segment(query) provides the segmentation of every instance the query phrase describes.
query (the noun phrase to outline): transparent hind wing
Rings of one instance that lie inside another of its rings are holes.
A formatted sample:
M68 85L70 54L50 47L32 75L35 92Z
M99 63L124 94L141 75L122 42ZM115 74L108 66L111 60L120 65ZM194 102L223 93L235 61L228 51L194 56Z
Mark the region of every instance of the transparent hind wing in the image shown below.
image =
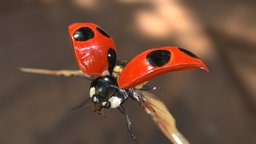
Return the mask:
M143 96L145 99L143 106L144 105L148 105L143 107L148 114L151 115L152 118L156 124L170 141L175 144L189 144L188 140L182 135L176 127L176 123L174 118L164 103L155 97L155 95L151 93L143 91L140 91Z

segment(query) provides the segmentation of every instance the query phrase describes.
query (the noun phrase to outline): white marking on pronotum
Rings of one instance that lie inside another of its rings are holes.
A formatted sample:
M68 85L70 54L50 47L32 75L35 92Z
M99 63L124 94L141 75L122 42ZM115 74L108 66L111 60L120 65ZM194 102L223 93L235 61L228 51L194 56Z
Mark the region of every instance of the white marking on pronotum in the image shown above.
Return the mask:
M111 104L111 108L117 108L119 105L120 107L120 105L122 101L122 99L116 96L112 96L109 100L109 101Z
M90 97L92 97L95 93L95 87L91 87L93 88L90 88Z

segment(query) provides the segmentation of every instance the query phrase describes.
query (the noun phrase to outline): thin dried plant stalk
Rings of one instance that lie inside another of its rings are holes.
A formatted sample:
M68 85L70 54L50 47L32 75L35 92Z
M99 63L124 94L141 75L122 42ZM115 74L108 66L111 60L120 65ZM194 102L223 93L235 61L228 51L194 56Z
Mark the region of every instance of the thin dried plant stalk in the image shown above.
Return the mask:
M142 92L145 97L147 100L152 106L155 112L146 108L145 109L146 112L151 115L154 121L157 125L162 131L165 135L172 143L177 144L189 144L188 140L180 133L176 127L176 123L174 118L171 114L168 109L163 102L156 98L152 93L146 92Z
M39 74L48 75L63 76L67 77L74 76L84 76L88 77L80 70L51 70L45 69L29 68L20 68L21 71L29 73Z

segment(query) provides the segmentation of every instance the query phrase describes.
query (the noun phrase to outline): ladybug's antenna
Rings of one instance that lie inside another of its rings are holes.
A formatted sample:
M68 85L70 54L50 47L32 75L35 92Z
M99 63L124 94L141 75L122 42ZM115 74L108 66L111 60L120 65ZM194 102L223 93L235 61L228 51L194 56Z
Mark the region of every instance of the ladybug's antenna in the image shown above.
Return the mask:
M129 133L132 139L138 144L139 144L139 142L136 137L132 132L132 124L130 119L126 111L122 105L121 104L118 108L118 109L121 113L125 115L126 120Z
M88 98L85 100L79 105L71 109L71 111L77 110L78 109L84 106L89 102L90 98Z

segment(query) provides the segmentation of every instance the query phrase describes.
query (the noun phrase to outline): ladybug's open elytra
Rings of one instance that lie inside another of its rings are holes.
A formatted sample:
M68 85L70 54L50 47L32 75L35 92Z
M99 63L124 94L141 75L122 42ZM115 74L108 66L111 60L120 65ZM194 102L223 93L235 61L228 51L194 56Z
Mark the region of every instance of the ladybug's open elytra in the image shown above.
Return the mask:
M122 105L127 100L130 98L138 102L154 119L156 118L161 119L160 114L160 110L156 111L157 104L154 100L149 102L147 98L152 99L145 95L142 90L149 90L154 88L146 85L145 84L147 81L161 74L173 71L197 68L208 71L207 66L196 56L192 53L184 49L176 47L168 46L157 48L153 48L141 53L136 56L129 62L116 60L116 48L113 40L109 34L108 34L97 25L90 23L74 23L69 26L69 33L72 43L76 60L81 71L77 70L74 71L70 70L59 70L57 71L40 69L22 68L22 71L43 74L71 76L71 75L78 76L83 76L91 80L92 80L89 92L89 98L92 102L95 111L99 111L100 115L103 113L103 109L112 108L117 108L125 115L127 122L129 131L133 139L137 141L135 136L131 132L131 123L128 115ZM82 106L89 101L87 100L76 108L82 107ZM177 141L177 138L170 138L173 142ZM168 132L163 132L167 135ZM182 136L177 136L181 139ZM174 127L176 128L174 123Z

